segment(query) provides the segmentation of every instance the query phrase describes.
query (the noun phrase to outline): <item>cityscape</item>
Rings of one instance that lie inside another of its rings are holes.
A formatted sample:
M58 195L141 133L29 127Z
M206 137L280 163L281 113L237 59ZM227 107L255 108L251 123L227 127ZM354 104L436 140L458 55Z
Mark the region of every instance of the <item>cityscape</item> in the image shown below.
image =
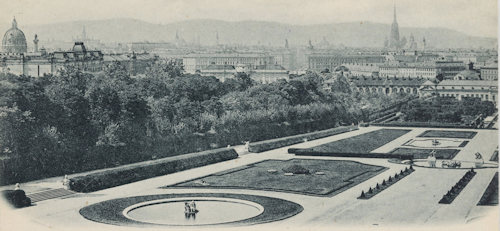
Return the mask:
M423 5L409 0L348 2L344 0L288 1L159 0L155 1L54 1L45 6L29 1L6 3L0 19L0 33L4 33L0 53L0 188L3 198L0 208L0 230L173 230L193 228L320 230L385 230L390 229L499 230L498 183L498 6L496 0L481 0L475 5L467 1L426 1ZM464 14L475 12L476 18Z

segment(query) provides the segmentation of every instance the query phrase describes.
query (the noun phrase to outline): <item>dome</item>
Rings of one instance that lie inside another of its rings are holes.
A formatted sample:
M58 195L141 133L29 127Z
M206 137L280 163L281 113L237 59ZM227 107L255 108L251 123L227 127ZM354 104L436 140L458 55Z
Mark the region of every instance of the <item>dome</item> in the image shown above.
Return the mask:
M12 26L5 34L2 41L2 50L3 52L14 53L23 53L27 52L27 44L26 39L24 34L21 30L17 28L17 23L15 19L13 19Z

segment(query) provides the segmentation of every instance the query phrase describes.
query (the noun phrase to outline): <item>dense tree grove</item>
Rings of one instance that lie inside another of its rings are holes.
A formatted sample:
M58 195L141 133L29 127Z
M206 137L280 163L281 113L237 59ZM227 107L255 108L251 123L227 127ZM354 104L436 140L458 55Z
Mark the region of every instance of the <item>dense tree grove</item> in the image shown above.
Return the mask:
M19 182L40 178L114 166L123 164L238 144L247 140L256 141L286 136L358 122L366 118L366 111L379 109L394 102L402 97L392 97L369 95L351 91L349 83L342 75L309 73L294 78L289 81L280 81L269 84L256 84L247 75L239 75L222 83L214 77L204 77L197 75L182 74L182 67L173 62L163 61L152 65L143 76L131 77L124 67L118 63L109 66L99 73L85 73L69 68L56 75L37 78L0 74L0 153L2 184ZM333 79L333 84L329 90L325 90L323 81Z
M478 98L465 98L461 100L458 100L453 97L437 97L429 99L422 99L414 100L405 105L400 109L404 116L403 120L408 121L427 122L458 123L467 124L472 122L480 116L483 118L493 114L496 110L495 105L489 101L483 101Z

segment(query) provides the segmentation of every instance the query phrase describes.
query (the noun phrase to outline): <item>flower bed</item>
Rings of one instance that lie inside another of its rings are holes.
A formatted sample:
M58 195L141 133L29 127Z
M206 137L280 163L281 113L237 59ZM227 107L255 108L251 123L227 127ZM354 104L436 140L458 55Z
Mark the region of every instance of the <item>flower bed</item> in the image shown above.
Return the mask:
M497 172L492 179L478 203L477 205L479 205L484 206L482 205L491 206L498 205L498 201L499 197L498 190L499 189L498 184L498 172Z
M299 159L291 159L289 160L268 160L252 164L247 167L236 168L231 171L225 171L178 183L179 184L165 186L161 188L205 188L228 189L240 189L263 190L292 193L316 196L333 196L373 177L388 169L386 167L371 165L353 161L335 160ZM302 171L292 172L285 167L299 165ZM310 174L306 174L305 168Z
M472 139L477 133L478 132L466 131L462 131L434 130L426 130L421 134L416 137L421 137L440 138L453 138L468 139Z
M332 142L317 146L312 148L312 152L325 153L368 153L382 146L407 133L412 130L394 129L381 129L370 132L340 140Z
M453 201L460 193L472 179L476 174L476 173L472 168L470 171L466 172L466 173L442 198L439 202L441 204L451 204Z
M413 156L414 159L423 159L427 158L432 150L430 149L405 148L397 148L393 150L389 153L401 155L409 155ZM460 150L456 149L434 149L436 152L436 158L439 159L452 159L458 154Z
M415 171L413 167L411 165L410 168L406 168L399 173L400 174L396 173L394 177L390 176L387 181L383 180L380 185L377 183L376 185L372 190L371 186L366 193L363 190L358 198L359 199L369 199L396 183L405 177L409 175Z

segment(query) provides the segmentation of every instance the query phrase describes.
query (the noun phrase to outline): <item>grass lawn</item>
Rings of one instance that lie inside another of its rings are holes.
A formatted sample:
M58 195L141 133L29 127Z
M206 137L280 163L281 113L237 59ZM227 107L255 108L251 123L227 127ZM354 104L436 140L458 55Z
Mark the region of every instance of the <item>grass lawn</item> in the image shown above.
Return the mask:
M421 134L416 137L426 137L445 138L455 138L468 139L472 139L477 133L478 132L466 131L450 131L432 130L427 130Z
M363 134L340 140L313 147L311 151L318 152L324 152L333 153L337 152L342 153L368 153L386 144L407 133L412 130L392 129L382 129Z
M424 159L428 157L430 152L433 150L429 149L422 149L402 148L397 148L393 150L389 153L396 154L413 154L415 159ZM436 153L436 158L439 159L453 159L455 156L460 150L456 149L435 149Z
M226 171L214 174L204 177L180 183L169 187L199 187L222 188L249 189L279 191L319 196L333 196L370 178L388 169L382 166L368 165L353 161L325 160L299 159L292 159L290 160L268 160L249 165L246 167L233 169L233 171ZM282 169L292 165L299 165L309 170L311 174L297 174L289 176L285 175ZM323 175L317 175L316 172L323 172ZM276 170L276 172L270 172L267 170Z
M490 183L486 189L479 202L478 201L478 205L498 205L499 194L498 193L499 186L498 185L498 172L497 172L492 179Z
M232 225L243 224L247 225L263 223L279 220L282 220L295 215L303 211L303 207L296 203L281 199L262 196L241 194L213 193L189 193L185 194L167 194L140 196L115 199L101 202L84 207L79 211L82 216L89 220L102 223L115 225L140 227L151 226L157 227L162 226L167 226L169 225L152 224L134 220L128 218L123 215L123 211L128 207L138 203L160 199L188 197L207 197L230 198L245 200L254 202L264 207L264 212L257 216L243 220L222 224L220 225Z

